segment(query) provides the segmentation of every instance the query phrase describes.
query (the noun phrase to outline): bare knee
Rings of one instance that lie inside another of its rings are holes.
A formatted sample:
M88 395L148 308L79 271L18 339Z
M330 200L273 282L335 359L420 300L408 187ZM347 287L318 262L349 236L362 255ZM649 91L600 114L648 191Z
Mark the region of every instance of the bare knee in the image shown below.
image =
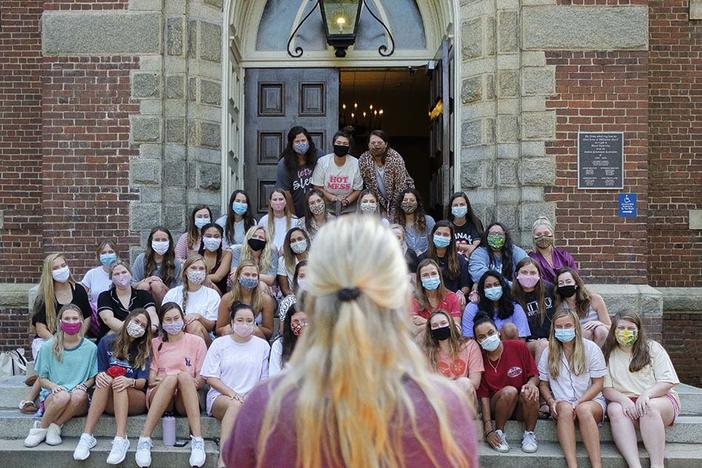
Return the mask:
M86 392L82 391L76 391L72 393L71 392L70 399L71 403L77 405L83 404L84 403L88 401L88 395Z
M609 329L605 326L598 326L594 329L593 334L594 340L598 343L603 343L606 339L609 332Z
M192 334L202 336L207 333L207 331L203 325L198 321L194 321L192 322L186 326L186 332Z
M607 414L611 420L619 420L626 417L623 411L622 405L616 402L611 402L607 408Z
M507 323L503 325L500 331L503 338L509 340L514 339L518 339L519 335L517 327L511 323Z
M564 420L573 420L573 408L571 404L565 403L558 403L557 408L557 416L559 421Z
M51 406L63 407L70 403L71 399L71 394L65 391L62 391L51 395L50 400L47 400L47 404Z
M577 407L575 411L578 418L581 421L587 420L594 419L594 416L590 407L581 405Z
M512 401L516 400L519 395L519 391L515 387L511 386L506 386L496 393L499 400L500 399Z
M193 377L189 374L184 372L182 372L177 375L177 382L179 387L182 387L184 385L190 385L195 386L195 382Z

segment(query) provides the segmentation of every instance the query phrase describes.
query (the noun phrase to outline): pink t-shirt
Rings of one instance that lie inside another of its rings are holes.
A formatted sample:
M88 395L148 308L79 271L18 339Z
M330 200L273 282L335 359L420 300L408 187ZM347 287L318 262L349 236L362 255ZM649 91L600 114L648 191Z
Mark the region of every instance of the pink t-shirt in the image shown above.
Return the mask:
M437 353L437 370L443 375L453 380L463 377L468 377L471 372L484 372L484 366L481 352L479 347L474 340L467 340L461 347L456 357L450 356L450 353L439 350Z
M434 308L428 307L424 309L420 309L419 303L414 297L412 298L411 315L417 315L426 319L430 317L433 312L440 310L447 312L452 317L461 318L462 310L459 304L458 299L454 293L448 290L447 293L439 304Z
M207 348L204 341L201 337L191 334L185 333L182 339L175 342L165 342L159 337L152 340L152 348L151 369L161 375L176 375L181 372L187 372L194 377L198 376L202 367L207 352Z

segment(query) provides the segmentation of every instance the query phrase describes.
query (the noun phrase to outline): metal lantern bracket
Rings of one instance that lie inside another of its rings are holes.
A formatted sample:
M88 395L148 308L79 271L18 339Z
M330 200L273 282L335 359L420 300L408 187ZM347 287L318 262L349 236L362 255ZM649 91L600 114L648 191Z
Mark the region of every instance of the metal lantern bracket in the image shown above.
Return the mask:
M382 21L370 8L366 0L360 0L362 4L371 16L383 27L387 34L389 39L389 45L382 44L378 48L378 52L381 56L386 57L391 56L395 50L395 43L394 38L388 27ZM304 52L303 48L299 46L295 46L295 50L291 50L291 46L292 42L300 28L311 15L321 4L320 0L317 0L315 4L309 12L304 17L293 31L287 43L287 54L294 58L298 58L302 56ZM355 42L355 35L347 44L339 44L338 41L330 40L328 36L326 41L337 49L336 56L341 57L345 56L345 49Z

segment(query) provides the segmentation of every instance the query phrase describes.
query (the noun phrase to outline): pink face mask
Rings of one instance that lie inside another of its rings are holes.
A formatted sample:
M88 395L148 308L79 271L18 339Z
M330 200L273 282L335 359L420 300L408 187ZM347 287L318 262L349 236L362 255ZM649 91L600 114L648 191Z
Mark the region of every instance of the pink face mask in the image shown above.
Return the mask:
M284 210L286 205L286 201L272 201L271 204L272 209L275 211L282 211Z
M521 275L517 277L518 282L524 287L527 288L531 288L533 287L539 282L540 278L536 276L521 276Z
M117 287L124 288L131 284L131 275L127 273L128 274L117 275L119 276L113 276L112 281Z
M80 322L70 322L60 321L60 328L64 333L72 336L77 334L81 331L82 323Z

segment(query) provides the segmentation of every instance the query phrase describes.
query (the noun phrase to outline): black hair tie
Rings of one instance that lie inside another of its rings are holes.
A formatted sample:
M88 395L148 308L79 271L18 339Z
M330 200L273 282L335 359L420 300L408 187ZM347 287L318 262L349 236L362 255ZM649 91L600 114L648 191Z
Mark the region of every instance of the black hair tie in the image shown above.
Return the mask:
M337 297L339 301L344 302L348 302L352 301L356 299L360 296L360 292L359 288L341 288L337 293Z

